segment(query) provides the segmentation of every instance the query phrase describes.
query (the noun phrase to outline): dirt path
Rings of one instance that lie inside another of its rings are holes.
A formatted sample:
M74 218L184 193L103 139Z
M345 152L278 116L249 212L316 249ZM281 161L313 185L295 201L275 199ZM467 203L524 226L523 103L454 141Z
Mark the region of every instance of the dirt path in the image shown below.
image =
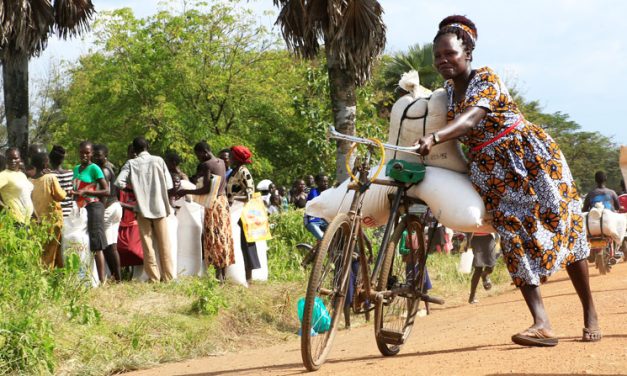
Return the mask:
M527 308L518 291L513 289L499 296L482 299L478 305L435 309L430 316L418 320L411 337L398 356L387 358L382 357L376 347L372 326L339 332L327 363L315 374L320 375L408 375L427 374L431 375L506 374L627 374L627 265L623 263L614 267L609 275L601 276L591 267L591 283L605 338L600 343L584 343L580 341L582 328L581 306L565 272L561 272L542 288L546 306L556 332L560 338L560 344L553 348L524 348L511 343L509 336L531 325ZM294 336L293 340L277 346L165 365L159 368L137 372L132 375L293 375L306 372L301 362L299 337Z

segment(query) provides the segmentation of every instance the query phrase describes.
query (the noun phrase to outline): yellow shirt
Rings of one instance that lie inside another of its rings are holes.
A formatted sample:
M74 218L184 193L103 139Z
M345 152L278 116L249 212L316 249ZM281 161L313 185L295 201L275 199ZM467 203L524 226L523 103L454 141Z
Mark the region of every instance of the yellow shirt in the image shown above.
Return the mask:
M32 193L32 198L35 214L39 221L45 220L45 218L54 223L62 225L63 221L62 211L60 202L66 197L67 193L61 187L58 180L54 174L46 174L36 179L30 179L34 187Z
M3 170L0 174L0 196L5 206L18 222L25 223L31 218L33 211L33 204L31 198L31 193L33 189L33 185L29 181L26 175L20 171Z

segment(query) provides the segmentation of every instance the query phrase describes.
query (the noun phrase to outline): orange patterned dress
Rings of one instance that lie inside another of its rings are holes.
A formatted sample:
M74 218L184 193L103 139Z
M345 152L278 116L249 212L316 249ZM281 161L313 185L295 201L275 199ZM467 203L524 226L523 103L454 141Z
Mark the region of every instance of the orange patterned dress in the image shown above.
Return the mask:
M590 252L584 231L580 199L572 176L565 159L557 144L543 129L525 119L500 79L490 68L484 67L476 70L470 81L464 97L456 104L453 98L454 86L450 80L444 84L449 98L448 115L450 121L469 107L477 106L488 110L487 116L459 140L470 148L469 174L472 183L484 201L487 211L492 217L494 227L501 236L503 255L509 272L516 286L537 285L548 276L573 262L586 258Z

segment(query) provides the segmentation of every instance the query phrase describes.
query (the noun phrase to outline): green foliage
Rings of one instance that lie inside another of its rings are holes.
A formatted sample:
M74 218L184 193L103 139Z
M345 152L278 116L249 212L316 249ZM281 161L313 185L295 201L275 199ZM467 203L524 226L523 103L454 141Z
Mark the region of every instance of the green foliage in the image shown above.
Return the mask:
M303 222L304 212L302 209L290 209L289 211L276 215L270 216L272 239L268 241L268 260L270 279L276 281L305 281L307 274L300 265L304 255L295 246L300 243L308 243L313 245L316 239L306 229Z
M81 324L88 324L99 321L99 312L87 305L85 284L78 278L77 255L70 255L67 269L48 271L40 263L42 247L50 238L49 226L32 224L28 227L18 225L4 212L0 212L0 277L0 344L0 374L11 373L30 373L39 374L52 373L56 365L55 351L57 344L54 326L50 316L56 315Z
M394 56L388 58L383 71L383 76L385 83L385 87L389 92L393 92L396 88L402 74L412 70L418 71L421 85L431 90L442 87L444 81L437 71L434 66L433 53L433 43L427 43L422 46L419 43L409 47L408 51L397 52Z
M213 277L208 276L203 278L189 280L185 287L188 295L195 300L192 303L190 312L201 315L214 316L218 314L220 309L228 307L228 303L224 295L221 290L219 282Z
M76 160L77 150L68 141L90 140L109 145L111 160L119 165L126 159L126 149L133 137L144 134L151 143L151 153L163 155L168 149L178 152L183 158L183 170L194 172L196 161L191 147L199 140L206 139L215 151L237 144L247 145L254 155L251 171L256 179L269 178L278 183L288 185L296 178L309 174L335 171L335 143L326 140L327 129L333 120L325 55L321 52L315 61L304 61L293 58L285 50L279 49L279 37L256 24L252 15L233 2L208 5L201 2L189 2L183 12L164 10L153 16L137 19L129 8L100 13L94 28L97 49L81 57L78 64L70 69L65 90L52 90L52 107L44 110L55 115L47 118L46 128L52 136L50 141L64 145L69 149L68 161ZM376 104L379 94L370 83L357 91L357 132L366 136L384 136L387 120L380 118Z
M608 186L618 190L621 177L620 169L618 164L620 147L611 139L597 132L582 131L580 125L569 119L569 115L559 112L551 114L542 112L538 101L527 101L518 94L515 89L511 91L519 107L528 120L543 127L557 142L565 156L582 196L591 190L595 188L594 175L597 170L604 170L608 176Z
M79 65L72 70L72 77L63 111L67 120L56 128L54 140L58 142L85 138L107 143L115 160L123 162L127 145L135 135L144 135L152 144L152 151L160 154L170 149L180 152L189 163L193 164L191 145L202 139L208 139L214 148L218 149L246 141L249 135L254 135L286 105L279 105L291 99L277 82L289 81L295 70L287 53L273 50L277 39L255 23L251 13L236 10L233 4L218 4L206 7L201 3L193 3L183 13L164 11L145 19L136 19L129 9L122 9L100 15L95 27L98 50L81 58ZM261 155L254 168L263 173L269 167ZM255 144L248 142L254 152Z

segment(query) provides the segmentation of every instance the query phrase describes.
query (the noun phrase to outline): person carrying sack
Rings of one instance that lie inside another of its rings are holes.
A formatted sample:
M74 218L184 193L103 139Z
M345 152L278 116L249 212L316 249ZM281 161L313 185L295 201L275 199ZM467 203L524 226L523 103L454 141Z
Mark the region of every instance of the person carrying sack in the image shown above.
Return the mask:
M210 147L205 140L195 144L194 151L199 162L198 171L197 189L193 190L179 189L176 197L181 197L188 194L196 196L194 201L205 207L203 230L203 253L206 266L213 265L216 270L216 276L219 281L224 282L226 267L235 263L234 248L228 202L226 195L226 168L224 162L213 155Z

